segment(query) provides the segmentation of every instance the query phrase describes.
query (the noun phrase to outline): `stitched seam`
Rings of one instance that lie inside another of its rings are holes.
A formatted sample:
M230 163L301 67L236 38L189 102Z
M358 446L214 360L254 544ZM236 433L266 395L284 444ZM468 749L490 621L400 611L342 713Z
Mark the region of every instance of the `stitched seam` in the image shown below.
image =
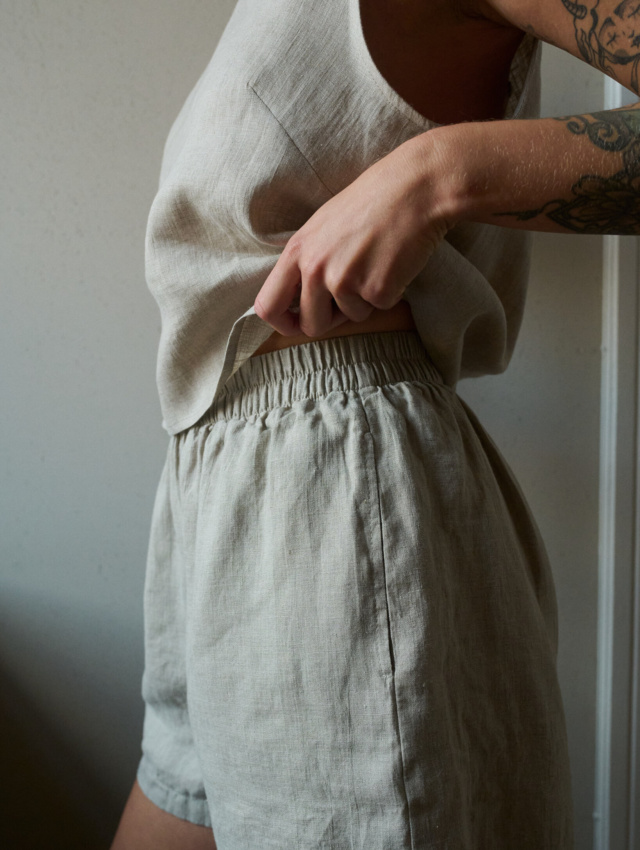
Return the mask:
M283 410L291 409L294 403L309 400L317 400L327 397L328 393L323 394L302 396L294 399L290 404L282 404L260 409L252 413L241 416L220 417L211 421L206 421L199 425L194 424L191 428L210 428L218 422L223 421L227 422L232 421L244 421L251 417L261 415L269 412L274 409ZM377 383L369 385L364 385L350 390L340 389L331 390L330 392L342 392L358 394L361 390L394 385L401 383L410 384L418 384L422 386L427 386L445 389L452 395L457 398L456 393L449 386L426 382L415 379L408 380L389 381L382 384ZM187 433L188 429L180 433Z
M159 770L152 761L146 754L145 759L147 763L143 768L146 773L149 780L157 785L165 792L176 797L201 805L208 806L206 797L199 797L187 791L178 789L161 779L159 775Z
M269 106L255 89L252 84L248 82L247 86L261 102L269 112L295 148L322 185L333 198L335 193L329 188L300 148L296 142Z
M351 361L347 364L327 367L320 367L319 369L289 372L283 377L278 377L271 380L266 379L232 391L235 396L258 388L278 385L292 378L315 375L328 369L341 368L345 365L364 365L377 362L373 360L364 360L362 361ZM350 390L342 390L346 392L356 392L360 389L368 388L372 386L385 386L395 383L421 383L428 386L441 387L455 395L455 391L445 383L441 384L435 381L412 378L408 379L392 379L382 384L374 384L357 387ZM192 429L196 427L205 427L211 423L205 422L199 423L211 415L208 408L191 426L187 426L174 433L170 434L171 438L177 439L183 437ZM215 400L215 404L228 402L229 394L225 388ZM309 399L318 399L327 395L298 396L294 401L301 401ZM258 410L251 416L266 412L274 408L270 407ZM239 417L227 417L224 421L238 420L248 418L245 416ZM287 409L292 405L278 405L278 409ZM412 357L402 357L397 360L412 361ZM341 391L337 389L330 392Z
M375 442L366 411L363 398L358 396L367 428L367 433L371 439L372 452L374 461L375 485L378 509L381 555L385 587L385 591L388 637L391 656L391 677L393 685L393 704L401 758L403 788L407 809L409 815L408 819L411 848L414 848L413 831L411 813L411 806L408 796L406 778L406 769L405 756L400 726L400 718L398 710L398 701L396 687L395 662L391 628L390 610L387 583L387 572L384 541L384 533L378 469L376 458Z
M344 367L337 364L337 366L325 366L318 369L310 370L297 370L289 372L284 376L279 377L272 380L265 380L255 384L251 384L247 389L255 387L270 386L281 383L289 378L295 378L309 375L313 375L335 368L339 369ZM364 360L360 361L351 361L347 364L343 365L347 367L351 366L371 364L375 364L380 361L372 360ZM407 362L405 361L414 362L414 358L410 356L400 356L388 362L393 363L398 361ZM453 393L452 388L443 383L441 384L435 381L426 381L428 384L446 389ZM413 382L421 382L417 379L407 379ZM221 395L221 399L225 397ZM392 382L388 381L387 384Z

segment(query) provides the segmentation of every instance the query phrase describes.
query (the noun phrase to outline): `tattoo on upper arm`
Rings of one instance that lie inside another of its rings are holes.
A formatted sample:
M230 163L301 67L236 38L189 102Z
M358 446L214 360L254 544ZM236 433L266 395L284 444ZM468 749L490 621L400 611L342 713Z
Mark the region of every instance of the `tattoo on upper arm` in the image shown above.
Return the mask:
M562 0L563 4L573 17L576 41L580 52L586 61L616 79L615 66L630 66L630 87L640 95L639 80L640 48L640 0L581 0L577 3L570 0Z
M611 176L584 175L572 187L572 197L568 199L553 199L537 209L515 212L503 212L495 215L511 215L522 221L530 220L539 215L544 215L569 230L579 233L634 235L640 234L640 108L629 107L625 109L559 118L555 120L566 122L567 129L575 135L586 135L594 145L604 151L622 156L622 168Z

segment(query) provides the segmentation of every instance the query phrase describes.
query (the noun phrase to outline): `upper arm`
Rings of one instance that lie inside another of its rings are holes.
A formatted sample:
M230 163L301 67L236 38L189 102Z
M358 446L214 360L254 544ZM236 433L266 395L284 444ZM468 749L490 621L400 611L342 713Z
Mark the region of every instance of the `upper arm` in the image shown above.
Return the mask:
M520 29L531 32L544 40L577 56L615 79L636 94L640 96L640 0L558 0L485 0L485 5L499 16Z

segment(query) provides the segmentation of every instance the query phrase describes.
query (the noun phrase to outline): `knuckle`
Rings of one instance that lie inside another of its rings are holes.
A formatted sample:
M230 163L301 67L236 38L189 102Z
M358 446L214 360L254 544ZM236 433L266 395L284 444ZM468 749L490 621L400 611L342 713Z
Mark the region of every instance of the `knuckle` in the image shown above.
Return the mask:
M319 257L312 255L308 255L299 259L299 268L301 273L305 279L313 283L317 282L322 276L323 262Z
M302 238L296 233L290 237L286 244L284 250L288 255L295 256L299 256L301 252L302 248Z
M352 276L342 275L339 278L327 281L328 288L332 293L342 313L352 321L359 322L363 321L370 316L374 308L360 293L361 285L361 279Z
M364 321L372 313L374 309L372 305L364 301L360 297L342 300L337 298L337 302L342 313L352 321L357 322Z
M342 298L351 296L355 293L355 288L352 281L351 281L344 275L337 276L337 275L328 273L327 276L327 288L331 291L333 295Z
M374 308L384 310L389 309L394 305L395 301L391 293L379 284L374 284L367 289L366 299Z
M320 270L316 263L310 260L304 260L299 265L299 270L301 279L304 283L305 286L313 286L317 284L321 277Z

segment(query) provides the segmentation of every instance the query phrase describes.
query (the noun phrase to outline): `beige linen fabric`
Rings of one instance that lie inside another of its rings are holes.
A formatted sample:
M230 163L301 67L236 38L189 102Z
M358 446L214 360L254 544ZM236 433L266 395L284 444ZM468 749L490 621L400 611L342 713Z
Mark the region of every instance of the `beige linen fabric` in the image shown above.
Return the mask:
M158 191L150 211L146 241L146 281L160 308L162 327L156 372L165 429L174 435L199 420L229 377L274 330L255 314L252 303L290 236L323 204L376 161L407 140L436 126L401 98L379 72L369 52L362 31L359 0L239 0L210 61L172 126L165 148ZM526 293L530 236L523 231L466 222L452 230L422 271L412 281L402 297L409 303L423 344L449 387L462 377L503 371L509 363L521 322ZM539 115L539 42L527 34L512 63L506 118L529 118Z
M552 575L535 522L507 464L471 411L442 379L415 332L399 331L331 338L275 351L247 360L228 381L212 407L197 424L171 438L153 515L145 596L146 662L143 687L146 709L142 758L138 775L142 789L157 805L183 818L212 826L221 850L572 850L571 789L565 723L556 671L557 609Z

